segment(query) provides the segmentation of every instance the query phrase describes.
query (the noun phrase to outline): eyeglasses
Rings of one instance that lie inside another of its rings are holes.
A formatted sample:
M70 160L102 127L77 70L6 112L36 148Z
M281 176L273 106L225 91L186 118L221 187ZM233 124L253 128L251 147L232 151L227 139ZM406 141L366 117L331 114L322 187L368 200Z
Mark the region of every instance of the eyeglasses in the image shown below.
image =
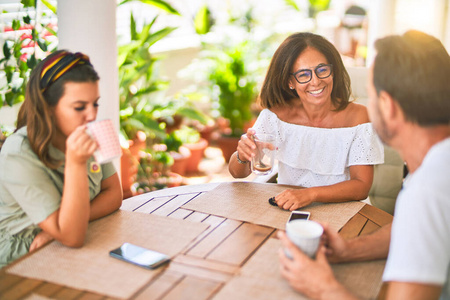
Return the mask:
M294 73L291 73L295 78L298 83L303 84L307 83L312 80L312 69L302 69ZM328 77L332 74L332 64L321 64L314 68L314 71L317 77L321 79L324 79Z

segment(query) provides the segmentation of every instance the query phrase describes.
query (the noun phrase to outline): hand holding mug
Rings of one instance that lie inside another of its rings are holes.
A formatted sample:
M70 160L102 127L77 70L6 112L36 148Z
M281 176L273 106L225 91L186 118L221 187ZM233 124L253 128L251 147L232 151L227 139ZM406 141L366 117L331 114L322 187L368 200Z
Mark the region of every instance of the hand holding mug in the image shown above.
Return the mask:
M89 158L93 155L94 151L98 148L96 141L91 138L86 132L86 125L83 125L76 128L68 137L66 141L66 156L68 160L75 162L79 164L85 164Z

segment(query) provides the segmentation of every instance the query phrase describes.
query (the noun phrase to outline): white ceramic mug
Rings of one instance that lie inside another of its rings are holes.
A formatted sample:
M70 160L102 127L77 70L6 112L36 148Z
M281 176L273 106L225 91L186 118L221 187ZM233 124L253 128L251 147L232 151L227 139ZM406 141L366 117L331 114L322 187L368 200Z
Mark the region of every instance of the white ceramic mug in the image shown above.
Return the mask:
M286 223L286 233L290 240L298 247L307 255L312 258L314 258L319 246L321 237L323 233L323 227L318 223L314 221L308 220L294 220ZM292 259L292 255L286 251L286 255Z

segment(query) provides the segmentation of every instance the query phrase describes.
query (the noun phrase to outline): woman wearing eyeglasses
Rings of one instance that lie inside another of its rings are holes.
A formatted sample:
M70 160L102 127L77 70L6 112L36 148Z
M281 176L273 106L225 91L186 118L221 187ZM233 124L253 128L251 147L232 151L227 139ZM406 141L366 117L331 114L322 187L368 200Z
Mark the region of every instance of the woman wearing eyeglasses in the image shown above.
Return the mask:
M230 159L229 171L236 178L245 178L251 173L250 162L255 146L251 136L256 133L275 134L277 142L278 183L305 187L305 189L287 189L275 197L276 204L282 209L293 210L309 205L313 202L338 202L366 199L373 181L373 165L383 163L384 159L383 147L370 124L366 107L349 101L351 92L350 79L337 50L331 43L321 36L310 33L297 33L290 36L279 46L272 59L260 94L262 110L254 126L241 137L236 151Z

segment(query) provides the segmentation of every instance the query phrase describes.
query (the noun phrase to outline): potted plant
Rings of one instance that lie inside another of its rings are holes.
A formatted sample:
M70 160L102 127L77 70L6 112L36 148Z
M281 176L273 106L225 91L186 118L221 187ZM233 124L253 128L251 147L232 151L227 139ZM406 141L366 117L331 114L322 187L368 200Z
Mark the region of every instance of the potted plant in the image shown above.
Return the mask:
M243 41L233 45L229 45L225 44L211 47L213 49L206 49L207 53L205 57L209 62L208 80L211 86L210 95L215 102L218 113L222 118L222 129L221 136L218 141L219 146L222 150L225 161L228 162L231 155L236 149L239 138L246 130L250 126L251 122L254 118L252 107L258 95L257 82L258 69L259 65L254 63L256 58L255 48L250 41Z
M210 117L197 108L193 98L192 94L187 94L179 93L175 95L161 100L157 99L153 99L153 107L152 116L160 123L160 127L164 128L166 133L168 133L180 129L183 124L187 122L196 122L200 124L206 124L210 121Z
M200 136L200 134L197 130L192 127L186 126L182 126L180 129L175 131L175 133L183 143L183 146L190 150L191 156L187 161L186 168L186 173L193 173L199 171L198 167L204 155L205 150L208 146L208 141Z
M131 12L130 17L130 35L131 41L118 47L119 91L120 100L119 104L121 144L123 149L123 155L121 159L122 188L125 196L131 193L131 186L134 181L139 162L139 152L145 148L147 136L156 137L163 139L165 135L165 131L153 117L152 112L153 108L149 100L149 96L153 93L167 88L168 82L161 79L154 70L160 58L153 55L150 51L150 47L176 29L175 27L166 27L152 33L152 29L157 19L157 16L148 24L144 24L140 32L137 31L135 18Z
M185 176L187 163L190 158L191 154L190 150L182 145L183 143L178 136L176 131L172 131L166 135L166 137L163 141L166 148L166 152L168 152L173 159L173 163L170 168L172 172Z
M202 49L198 58L193 61L183 72L185 76L195 80L199 91L208 97L211 102L211 114L217 121L216 127L221 131L218 140L218 145L222 150L225 161L228 162L231 155L236 149L239 138L251 125L257 113L255 103L259 92L258 87L270 58L272 54L270 43L271 35L255 35L253 30L254 22L252 7L241 16L230 16L228 24L228 34L216 33L214 26L208 34L203 36Z
M130 33L131 41L119 47L118 59L119 73L120 115L121 132L127 139L131 140L135 139L138 131L142 131L148 134L162 135L165 132L159 127L159 123L153 118L152 113L153 107L149 96L153 93L163 90L168 87L168 82L161 79L155 70L156 65L161 59L150 52L150 47L176 29L175 27L165 27L155 32L151 32L157 18L156 16L149 24L145 24L140 32L137 32L135 19L132 13L130 15Z
M156 16L149 24L145 24L140 32L137 31L135 18L131 12L130 17L130 42L119 47L118 63L119 67L120 122L123 148L131 151L124 150L124 155L134 155L135 159L124 157L122 169L128 168L135 169L139 158L139 152L145 148L160 143L165 139L172 120L185 117L194 118L203 122L205 118L188 106L181 96L170 99L164 98L160 93L168 87L168 82L162 79L157 72L157 65L161 59L150 51L152 45L166 36L176 29L175 27L166 27L154 32L152 30L157 18ZM130 178L122 178L122 182L129 182ZM123 185L124 191L129 187ZM124 171L125 177L129 172Z
M140 152L140 156L136 181L133 185L132 189L134 194L139 194L169 187L173 187L181 185L182 181L182 176L178 174L171 172L170 167L174 161L171 155L166 150L165 145L155 145L151 148L148 148Z

